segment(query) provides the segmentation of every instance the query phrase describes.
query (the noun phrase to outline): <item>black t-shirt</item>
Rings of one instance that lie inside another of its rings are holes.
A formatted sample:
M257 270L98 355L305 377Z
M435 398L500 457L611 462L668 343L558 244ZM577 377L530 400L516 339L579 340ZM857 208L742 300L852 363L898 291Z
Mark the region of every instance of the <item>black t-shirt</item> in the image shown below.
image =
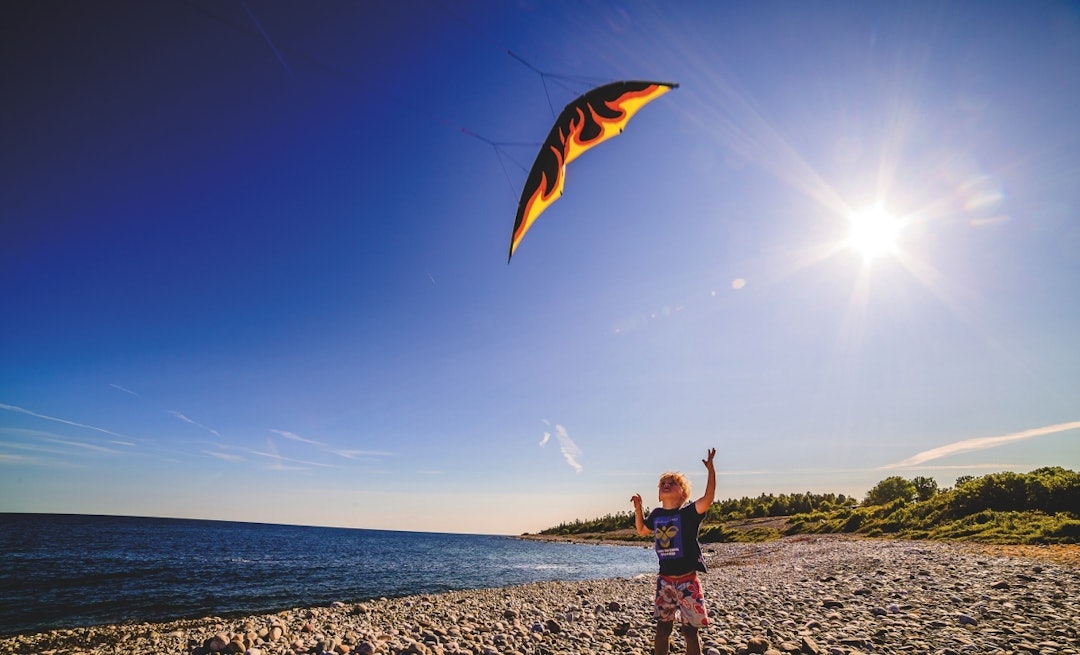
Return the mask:
M659 560L660 573L664 575L683 575L696 571L706 572L706 569L698 540L698 531L705 515L697 513L695 504L691 503L677 510L653 509L645 520L645 526L654 531L655 547Z

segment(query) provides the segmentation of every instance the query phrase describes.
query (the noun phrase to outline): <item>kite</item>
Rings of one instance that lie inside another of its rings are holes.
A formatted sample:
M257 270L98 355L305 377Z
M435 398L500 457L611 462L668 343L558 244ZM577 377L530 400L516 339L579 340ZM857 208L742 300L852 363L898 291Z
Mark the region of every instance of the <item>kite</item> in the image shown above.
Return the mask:
M508 259L509 262L525 234L543 211L562 195L565 179L565 167L585 151L600 143L621 133L628 122L640 108L679 85L672 83L638 81L620 81L597 87L574 100L563 109L542 146L530 171L521 195L513 228Z

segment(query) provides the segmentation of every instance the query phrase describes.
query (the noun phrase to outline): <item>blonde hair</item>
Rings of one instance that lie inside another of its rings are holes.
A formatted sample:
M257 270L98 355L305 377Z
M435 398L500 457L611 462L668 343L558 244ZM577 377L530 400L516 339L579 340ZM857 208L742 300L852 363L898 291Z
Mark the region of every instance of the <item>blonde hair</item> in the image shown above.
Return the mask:
M661 482L665 479L670 479L680 486L683 493L683 501L690 500L692 487L690 481L680 472L669 471L662 474L659 479Z

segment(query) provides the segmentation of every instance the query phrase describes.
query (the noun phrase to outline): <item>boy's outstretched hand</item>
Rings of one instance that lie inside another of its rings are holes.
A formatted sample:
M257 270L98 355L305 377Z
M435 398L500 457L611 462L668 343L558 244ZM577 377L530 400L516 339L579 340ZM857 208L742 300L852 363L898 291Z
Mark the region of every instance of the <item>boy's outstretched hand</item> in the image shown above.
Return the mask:
M716 452L716 448L709 448L707 455L707 459L701 460L707 469L713 469L713 460Z
M713 503L715 498L716 474L713 461L715 456L716 448L710 448L707 452L707 458L702 460L708 473L706 487L704 495L696 501L695 507L698 514L705 514Z
M635 529L640 536L651 536L654 532L645 525L642 506L642 498L640 494L635 494L631 497L631 501L634 507L635 521Z

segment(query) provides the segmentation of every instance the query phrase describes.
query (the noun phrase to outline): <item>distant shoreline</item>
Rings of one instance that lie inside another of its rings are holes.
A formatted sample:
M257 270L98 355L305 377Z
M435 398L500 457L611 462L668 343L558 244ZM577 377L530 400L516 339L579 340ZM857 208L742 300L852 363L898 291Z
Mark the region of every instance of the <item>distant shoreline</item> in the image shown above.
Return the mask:
M1010 557L1021 557L1067 564L1080 568L1080 544L1048 544L1038 545L990 544L974 541L961 541L944 540L938 541L915 541L911 543L946 543L960 549L967 549L981 553ZM587 533L579 535L552 535L524 534L517 537L524 540L592 545L607 545L652 548L651 540L635 540L631 537L611 536L607 533ZM855 534L829 534L827 535L794 535L770 541L748 542L742 545L765 544L791 540L819 540L823 539L896 541L888 538L868 537ZM721 543L702 543L703 550L707 551ZM621 535L627 531L621 531L615 535Z
M566 543L600 545L635 546L652 548L652 541L628 536L623 537L617 533L613 535L609 533L590 533L581 535L558 535L524 534L517 536L523 540L556 543Z

